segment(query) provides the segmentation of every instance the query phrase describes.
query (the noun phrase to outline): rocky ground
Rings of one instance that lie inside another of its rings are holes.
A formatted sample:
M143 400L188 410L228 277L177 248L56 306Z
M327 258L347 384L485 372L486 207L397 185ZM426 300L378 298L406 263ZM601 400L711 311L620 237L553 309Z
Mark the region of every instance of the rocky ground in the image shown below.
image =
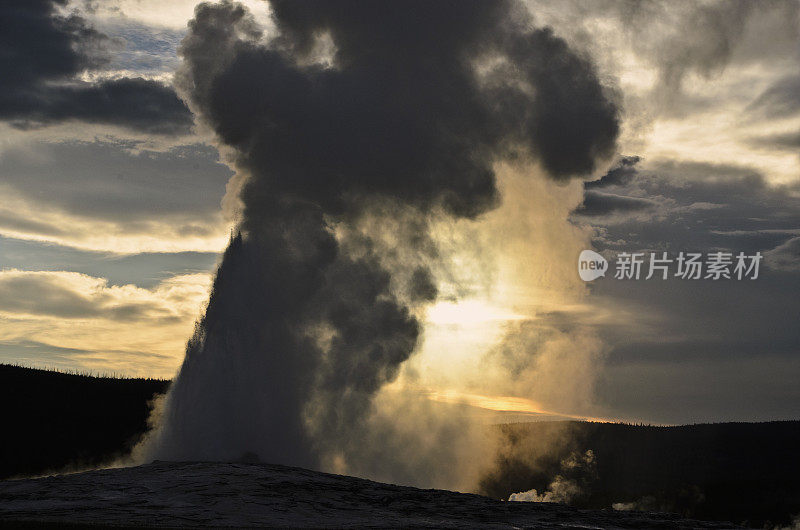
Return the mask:
M178 463L157 462L137 467L101 470L35 479L0 481L0 522L3 526L48 527L71 527L87 525L128 527L304 527L349 528L357 527L514 528L658 528L662 529L695 528L735 528L728 524L686 520L670 514L581 510L550 503L503 502L476 495L439 490L424 490L276 465L235 463Z

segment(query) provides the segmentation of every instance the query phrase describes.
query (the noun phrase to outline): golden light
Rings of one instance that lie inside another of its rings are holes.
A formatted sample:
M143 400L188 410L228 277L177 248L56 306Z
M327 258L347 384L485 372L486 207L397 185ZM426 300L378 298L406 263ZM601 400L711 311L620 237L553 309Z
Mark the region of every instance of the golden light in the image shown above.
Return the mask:
M616 421L612 419L571 414L550 410L533 400L525 398L512 396L488 396L470 393L466 393L451 389L444 390L433 390L425 393L428 399L437 402L453 404L465 404L478 408L490 411L519 413L534 416L556 417L574 419L585 421L602 422Z
M497 321L522 320L527 317L496 306L487 301L475 299L453 302L443 301L435 304L428 310L426 320L430 323L440 325L458 325L465 326L488 322Z

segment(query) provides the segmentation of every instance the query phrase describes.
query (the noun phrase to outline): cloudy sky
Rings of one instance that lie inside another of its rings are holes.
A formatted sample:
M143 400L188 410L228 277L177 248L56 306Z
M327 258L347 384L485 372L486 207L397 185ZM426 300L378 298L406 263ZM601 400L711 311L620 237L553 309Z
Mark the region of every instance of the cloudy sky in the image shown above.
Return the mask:
M432 268L441 297L424 310L425 338L406 373L423 372L418 388L433 400L525 415L592 417L663 423L800 418L800 9L800 1L631 2L526 2L534 27L547 28L577 56L592 64L608 98L617 107L620 129L613 156L571 180L520 177L520 168L498 168L501 203L478 216L437 224L432 233L446 259ZM0 327L0 362L97 372L172 377L182 362L186 342L206 304L215 268L237 222L237 171L209 125L198 121L173 88L182 60L178 51L196 2L13 0L0 6ZM592 248L613 261L619 252L761 252L765 257L757 280L617 280L608 276L585 286L577 277L576 260L582 248ZM265 39L276 31L268 3L253 0L245 3ZM544 158L537 170L558 177L560 169ZM315 60L323 64L332 57L321 38Z

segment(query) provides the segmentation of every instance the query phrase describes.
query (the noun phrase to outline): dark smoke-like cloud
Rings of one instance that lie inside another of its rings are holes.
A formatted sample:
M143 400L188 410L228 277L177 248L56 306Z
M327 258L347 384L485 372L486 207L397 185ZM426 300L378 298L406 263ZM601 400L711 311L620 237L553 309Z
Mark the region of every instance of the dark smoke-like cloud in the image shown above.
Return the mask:
M421 331L413 309L436 298L436 283L425 265L392 262L385 254L377 234L358 230L359 220L373 214L376 204L385 215L404 214L424 221L401 243L414 251L429 245L424 219L442 214L473 219L499 203L493 165L510 157L536 160L554 180L586 175L614 153L618 129L617 109L600 84L590 61L577 55L548 29L534 29L521 4L506 1L382 2L350 1L271 2L278 35L267 41L244 7L236 3L200 4L181 48L184 64L178 75L179 90L202 121L213 129L245 179L240 195L243 206L240 234L234 237L222 260L205 317L200 322L168 401L155 454L167 458L234 458L249 450L268 460L319 467L325 454L357 452L374 394L395 377L416 346Z
M125 78L91 82L76 79L81 72L98 68L107 62L100 49L109 44L109 38L95 30L82 17L60 13L67 5L67 0L5 0L0 7L0 118L19 128L30 128L70 120L117 125L149 133L164 134L187 133L192 125L191 114L172 89L157 82L140 78Z
M617 185L625 185L631 182L635 177L637 173L637 166L642 158L638 156L624 156L604 175L599 180L587 182L583 185L587 190L591 189L600 188Z

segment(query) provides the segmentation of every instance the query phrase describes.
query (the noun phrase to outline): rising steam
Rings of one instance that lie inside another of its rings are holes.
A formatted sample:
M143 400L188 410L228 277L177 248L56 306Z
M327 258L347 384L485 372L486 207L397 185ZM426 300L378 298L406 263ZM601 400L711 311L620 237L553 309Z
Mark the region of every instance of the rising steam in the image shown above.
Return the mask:
M439 296L438 265L446 258L431 230L440 222L477 219L500 204L495 168L505 161L534 164L539 172L560 183L592 173L598 161L613 156L618 129L617 110L601 86L591 63L573 52L548 29L536 29L521 3L477 0L382 2L276 1L270 2L275 26L267 36L240 3L199 4L180 50L184 61L176 85L201 124L210 128L238 173L228 190L239 202L239 227L222 259L206 311L188 345L185 360L165 402L160 422L143 449L154 458L231 460L251 451L265 461L351 472L402 482L447 482L448 476L434 477L434 464L465 456L437 441L461 436L468 428L464 424L429 419L426 402L388 398L380 391L394 381L421 341L423 309ZM427 481L411 471L411 460L426 468ZM416 429L400 427L417 421Z

